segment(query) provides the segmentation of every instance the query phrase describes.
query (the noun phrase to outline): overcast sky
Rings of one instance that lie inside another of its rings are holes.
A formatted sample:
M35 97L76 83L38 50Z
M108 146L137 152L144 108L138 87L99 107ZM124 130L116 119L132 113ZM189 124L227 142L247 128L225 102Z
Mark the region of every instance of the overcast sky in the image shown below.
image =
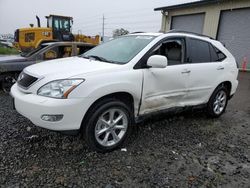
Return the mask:
M45 16L51 14L63 15L68 16L72 16L74 20L73 31L75 33L80 32L83 34L92 35L101 34L102 28L102 16L104 13L105 19L105 36L111 36L114 29L121 28L129 30L130 32L137 31L155 32L160 30L161 16L160 11L154 11L153 9L158 7L189 2L195 0L121 0L93 0L89 1L79 0L0 0L0 34L14 33L15 28L29 27L30 22L36 25L36 14L40 17L42 26L46 26L46 21Z

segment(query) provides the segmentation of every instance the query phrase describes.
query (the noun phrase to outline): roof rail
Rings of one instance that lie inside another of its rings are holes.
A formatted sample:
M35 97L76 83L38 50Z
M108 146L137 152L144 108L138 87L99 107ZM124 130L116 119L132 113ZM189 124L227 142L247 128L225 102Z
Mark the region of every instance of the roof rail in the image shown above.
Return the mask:
M180 30L171 30L165 33L179 33L190 34L198 36L205 37L215 40L214 38L209 36L197 33L193 32L186 31Z
M136 34L140 33L144 33L146 32L139 31L137 32L132 32L128 34Z

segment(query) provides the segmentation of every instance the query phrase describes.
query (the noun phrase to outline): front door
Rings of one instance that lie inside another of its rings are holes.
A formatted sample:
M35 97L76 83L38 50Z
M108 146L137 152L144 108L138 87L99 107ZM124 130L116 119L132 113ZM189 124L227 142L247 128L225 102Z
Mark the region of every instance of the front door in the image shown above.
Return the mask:
M170 38L172 39L167 39L155 48L150 55L165 55L168 59L168 66L165 68L151 68L143 69L144 79L143 87L142 100L140 111L140 115L160 110L169 109L167 108L185 106L185 99L187 91L186 84L188 76L187 68L187 64L185 64L185 42L184 38Z

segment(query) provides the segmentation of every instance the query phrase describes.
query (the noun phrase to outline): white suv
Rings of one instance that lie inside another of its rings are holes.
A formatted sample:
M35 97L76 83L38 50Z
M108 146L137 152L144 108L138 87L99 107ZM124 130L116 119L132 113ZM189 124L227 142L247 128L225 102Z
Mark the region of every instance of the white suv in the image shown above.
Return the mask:
M225 111L228 101L235 93L238 83L237 79L238 71L235 59L229 51L219 42L206 36L182 32L170 32L165 34L159 33L137 33L120 37L98 46L78 57L74 57L49 61L27 67L20 75L18 81L11 89L15 107L18 112L32 121L35 125L45 128L58 131L77 131L83 134L90 148L102 152L111 151L122 144L131 130L131 126L145 116L171 109L175 109L190 106L204 105L207 109L208 114L213 117L218 117Z

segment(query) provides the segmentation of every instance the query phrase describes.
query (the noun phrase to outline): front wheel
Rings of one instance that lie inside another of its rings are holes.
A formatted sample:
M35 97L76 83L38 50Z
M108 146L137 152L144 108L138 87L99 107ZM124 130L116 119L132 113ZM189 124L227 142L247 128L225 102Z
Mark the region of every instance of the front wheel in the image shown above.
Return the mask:
M217 87L210 98L209 103L208 101L207 111L209 116L214 117L218 117L222 115L225 112L228 101L228 91L226 87L224 86L219 86L221 87Z
M88 145L91 149L100 152L108 152L113 150L122 145L129 133L131 129L132 120L132 116L131 109L127 105L120 101L113 99L109 99L104 101L103 101L98 104L93 108L89 114L92 114L87 121L85 128L85 138Z

